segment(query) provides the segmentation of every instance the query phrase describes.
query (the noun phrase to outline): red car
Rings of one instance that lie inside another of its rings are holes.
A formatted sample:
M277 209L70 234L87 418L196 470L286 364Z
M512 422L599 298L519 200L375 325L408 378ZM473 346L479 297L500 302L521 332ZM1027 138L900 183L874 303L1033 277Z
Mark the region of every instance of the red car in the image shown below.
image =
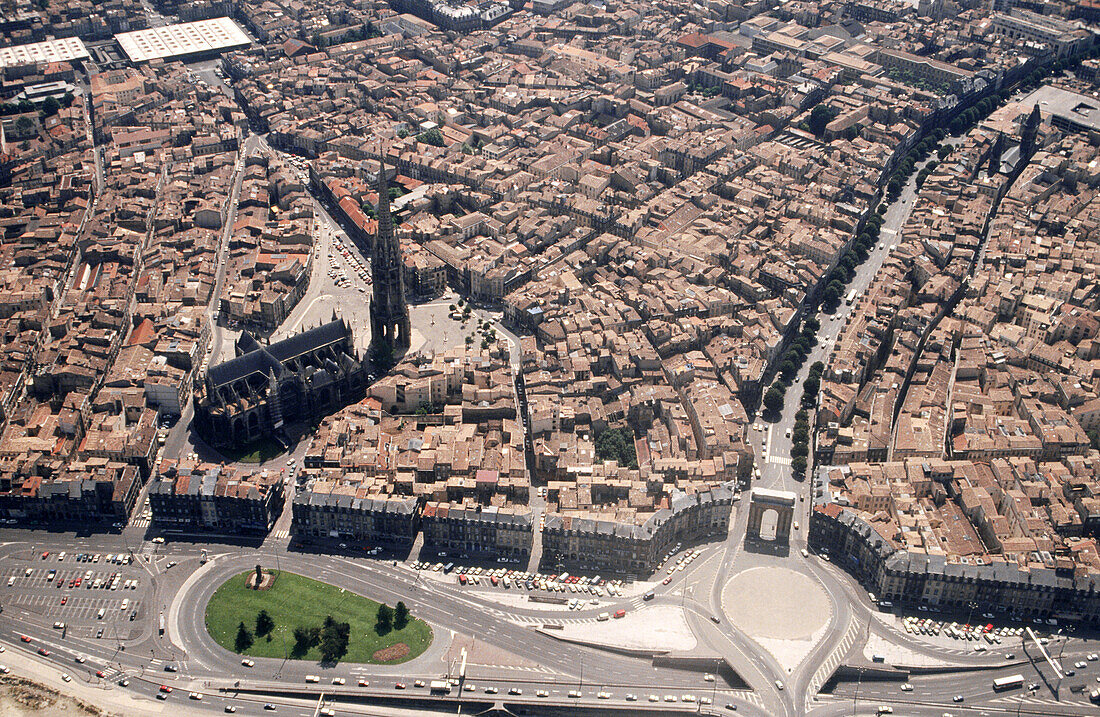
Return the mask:
M97 670L95 674L99 678L103 678L105 677L105 673L101 670Z
M61 600L61 605L65 605L67 602L67 596L63 596Z
M625 616L626 612L624 609L620 609L614 613L614 617L618 619L618 618L622 618Z
M38 648L38 653L43 656L49 656L50 652L45 648L43 647Z
M672 581L672 577L668 576L661 582L666 585L670 583Z
M46 551L42 553L41 557L43 560L47 559L50 553L48 552L50 551Z
M20 636L21 641L25 643L29 643L32 641L30 637L23 635Z
M395 684L395 689L403 690L406 689L406 684L402 682L399 682Z
M159 692L167 693L171 693L173 688L169 686L165 685L161 685L159 689L161 691Z

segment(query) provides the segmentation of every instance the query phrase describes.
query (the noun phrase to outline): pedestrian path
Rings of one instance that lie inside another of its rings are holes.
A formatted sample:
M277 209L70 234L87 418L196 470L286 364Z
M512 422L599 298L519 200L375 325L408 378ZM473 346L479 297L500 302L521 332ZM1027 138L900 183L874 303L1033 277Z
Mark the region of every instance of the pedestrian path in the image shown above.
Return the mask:
M791 459L788 455L788 457L770 457L767 462L774 465L789 466L791 465Z

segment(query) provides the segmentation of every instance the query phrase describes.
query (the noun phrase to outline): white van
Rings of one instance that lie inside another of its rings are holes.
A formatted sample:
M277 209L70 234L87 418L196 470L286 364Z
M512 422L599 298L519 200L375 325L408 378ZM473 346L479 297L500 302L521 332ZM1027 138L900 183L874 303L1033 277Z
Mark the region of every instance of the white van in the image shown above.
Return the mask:
M602 612L597 616L597 620L600 621L605 621L609 620L609 616L610 617L608 612Z
M97 619L103 619L105 615L105 608L100 608L97 614Z
M307 675L305 679L307 683L319 683L320 679L319 676L313 675Z

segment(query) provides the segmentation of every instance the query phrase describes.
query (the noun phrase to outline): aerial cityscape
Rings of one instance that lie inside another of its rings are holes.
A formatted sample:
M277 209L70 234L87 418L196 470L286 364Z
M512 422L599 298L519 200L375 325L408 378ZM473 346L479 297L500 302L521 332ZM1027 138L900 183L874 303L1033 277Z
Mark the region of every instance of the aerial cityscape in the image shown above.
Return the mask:
M1100 714L1100 1L970 0L330 0L3 0L0 12L0 715L578 715L923 716Z

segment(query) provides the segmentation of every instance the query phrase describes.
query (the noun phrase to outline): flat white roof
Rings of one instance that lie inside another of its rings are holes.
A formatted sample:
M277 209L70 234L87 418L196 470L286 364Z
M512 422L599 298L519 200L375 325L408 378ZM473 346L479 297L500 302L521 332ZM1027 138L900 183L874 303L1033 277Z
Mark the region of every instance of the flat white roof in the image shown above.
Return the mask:
M250 39L235 21L227 17L222 17L116 34L115 39L132 62L139 62L235 48L250 45Z
M60 62L88 58L89 54L84 44L79 38L72 37L8 47L0 47L0 67L19 66L28 65L43 62Z

